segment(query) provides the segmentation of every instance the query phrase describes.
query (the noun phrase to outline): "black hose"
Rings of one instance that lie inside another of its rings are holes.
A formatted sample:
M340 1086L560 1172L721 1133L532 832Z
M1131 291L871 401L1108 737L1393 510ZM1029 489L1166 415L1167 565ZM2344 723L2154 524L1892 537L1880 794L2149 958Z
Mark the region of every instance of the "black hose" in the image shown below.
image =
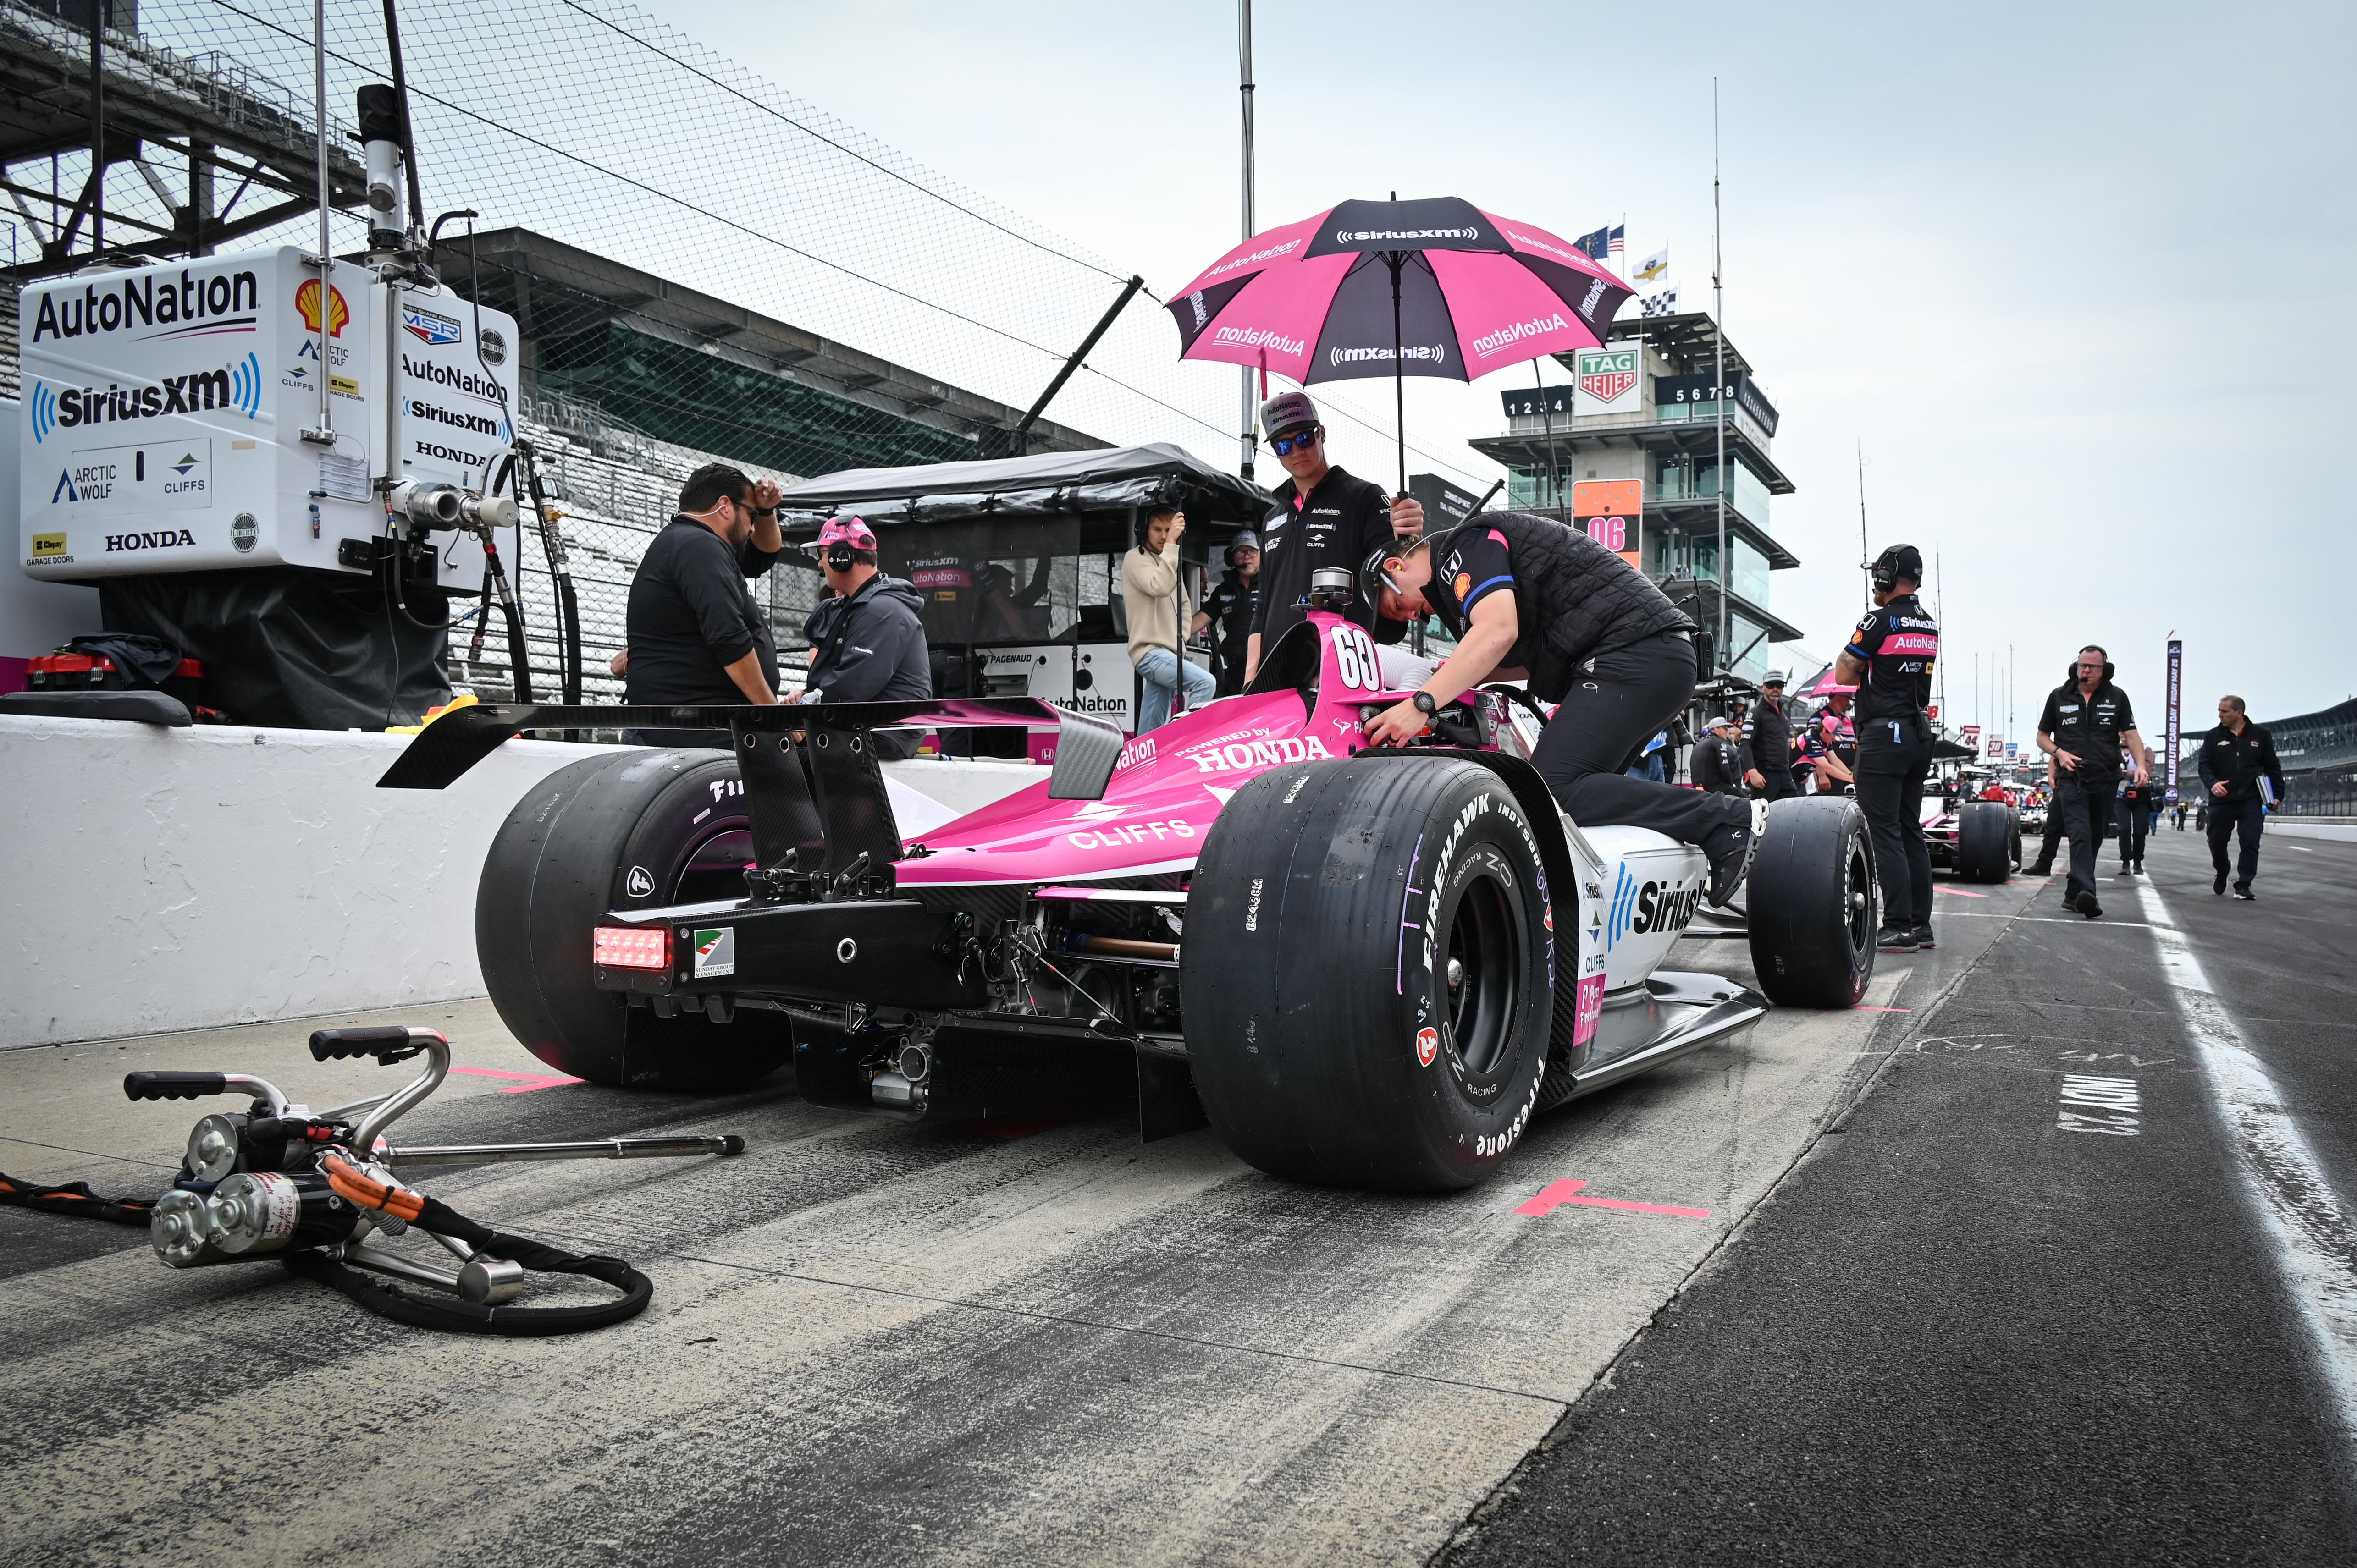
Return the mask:
M501 1233L463 1217L436 1198L423 1197L424 1209L416 1227L463 1242L474 1251L513 1262L533 1273L570 1274L600 1280L622 1294L616 1301L560 1307L491 1305L425 1296L383 1283L315 1249L290 1252L280 1260L291 1273L324 1283L371 1312L414 1326L443 1331L511 1337L546 1337L582 1332L625 1321L640 1314L651 1300L652 1282L620 1258L575 1254L526 1239ZM153 1201L101 1198L84 1183L35 1185L0 1174L0 1204L70 1215L144 1229L149 1225Z

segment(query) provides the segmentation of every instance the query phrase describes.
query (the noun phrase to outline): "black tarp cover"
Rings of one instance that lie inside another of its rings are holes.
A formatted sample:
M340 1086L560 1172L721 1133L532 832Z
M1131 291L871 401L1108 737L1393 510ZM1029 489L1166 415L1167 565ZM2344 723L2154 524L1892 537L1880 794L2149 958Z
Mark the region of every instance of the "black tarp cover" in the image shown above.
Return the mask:
M1136 446L888 468L849 469L802 481L784 489L781 506L803 516L785 519L789 536L814 534L820 517L853 511L877 526L1117 513L1165 503L1185 508L1190 522L1233 527L1257 523L1270 509L1266 495L1237 477L1213 467L1175 444L1157 443Z
M158 637L205 666L205 701L235 723L267 727L376 730L418 721L428 708L451 700L443 660L447 634L407 620L373 580L284 566L108 578L99 583L102 623L110 630ZM433 590L411 590L407 607L421 621L444 616L446 596Z

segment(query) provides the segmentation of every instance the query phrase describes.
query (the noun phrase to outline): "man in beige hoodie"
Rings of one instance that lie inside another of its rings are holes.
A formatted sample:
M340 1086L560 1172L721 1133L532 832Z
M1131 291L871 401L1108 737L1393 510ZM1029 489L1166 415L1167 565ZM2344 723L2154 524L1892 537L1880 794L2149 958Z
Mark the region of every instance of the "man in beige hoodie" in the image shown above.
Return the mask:
M1128 626L1128 651L1141 682L1140 712L1134 734L1142 736L1168 722L1182 679L1188 708L1212 700L1217 689L1210 671L1182 659L1178 653L1179 629L1187 621L1178 543L1186 529L1183 512L1174 508L1149 516L1141 542L1124 555L1122 585Z

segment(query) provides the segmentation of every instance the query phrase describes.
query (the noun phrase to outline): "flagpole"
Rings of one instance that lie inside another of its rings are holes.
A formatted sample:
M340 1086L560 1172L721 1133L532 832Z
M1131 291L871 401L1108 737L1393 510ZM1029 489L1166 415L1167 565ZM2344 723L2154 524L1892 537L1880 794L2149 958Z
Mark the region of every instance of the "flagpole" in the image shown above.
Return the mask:
M1242 122L1242 201L1243 238L1249 242L1255 229L1255 199L1254 85L1252 60L1252 0L1238 0L1238 36ZM1253 367L1240 366L1240 474L1247 483L1254 482L1256 443L1256 414Z
M1713 151L1715 371L1714 402L1717 414L1717 568L1720 585L1718 626L1713 658L1721 670L1727 668L1727 652L1730 627L1729 604L1731 576L1727 540L1727 506L1728 485L1726 446L1725 328L1723 301L1718 102L1718 86L1716 75L1713 80Z

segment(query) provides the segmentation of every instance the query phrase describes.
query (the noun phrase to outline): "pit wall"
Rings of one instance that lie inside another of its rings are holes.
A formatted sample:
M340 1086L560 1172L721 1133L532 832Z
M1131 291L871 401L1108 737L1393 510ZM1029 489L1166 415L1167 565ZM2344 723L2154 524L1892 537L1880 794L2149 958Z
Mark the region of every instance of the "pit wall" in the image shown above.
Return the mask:
M484 993L472 934L475 891L488 847L509 810L535 782L569 763L610 748L531 741L510 742L444 791L378 790L374 786L407 736L213 726L174 729L117 722L0 715L0 1049L447 1000ZM888 766L903 832L911 835L1045 778L1045 770L1017 763L917 761Z

